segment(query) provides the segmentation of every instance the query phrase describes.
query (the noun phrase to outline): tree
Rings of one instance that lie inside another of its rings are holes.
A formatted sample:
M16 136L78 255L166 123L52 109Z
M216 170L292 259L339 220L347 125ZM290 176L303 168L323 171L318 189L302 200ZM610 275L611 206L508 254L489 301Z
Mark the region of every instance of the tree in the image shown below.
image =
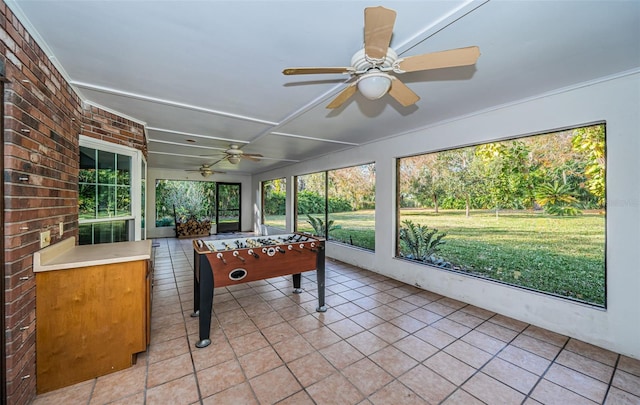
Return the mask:
M581 152L585 155L587 162L585 169L585 175L587 179L585 185L588 191L592 194L597 197L601 207L605 207L605 182L606 178L605 173L605 128L604 124L574 129L572 143L574 150Z

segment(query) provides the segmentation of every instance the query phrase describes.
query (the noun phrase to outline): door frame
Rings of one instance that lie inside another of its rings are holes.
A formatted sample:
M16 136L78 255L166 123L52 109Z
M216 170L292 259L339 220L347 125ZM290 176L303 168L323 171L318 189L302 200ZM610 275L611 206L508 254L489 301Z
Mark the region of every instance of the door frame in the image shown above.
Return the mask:
M216 227L216 233L237 232L241 232L242 210L242 184L234 182L216 182L216 207L215 211ZM238 199L237 216L238 220L237 222L237 226L227 225L223 224L220 220L219 214L220 208L220 203L219 192L220 186L238 186Z

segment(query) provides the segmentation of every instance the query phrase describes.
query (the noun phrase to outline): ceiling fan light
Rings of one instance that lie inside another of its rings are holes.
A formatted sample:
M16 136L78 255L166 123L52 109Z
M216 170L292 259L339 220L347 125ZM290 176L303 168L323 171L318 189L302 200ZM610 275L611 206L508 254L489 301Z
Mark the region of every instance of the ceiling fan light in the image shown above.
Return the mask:
M229 163L234 164L238 164L240 161L240 157L236 156L229 156L228 159Z
M365 97L371 100L375 100L380 98L386 94L390 87L391 83L391 78L387 74L380 72L371 72L362 76L358 82L358 89Z

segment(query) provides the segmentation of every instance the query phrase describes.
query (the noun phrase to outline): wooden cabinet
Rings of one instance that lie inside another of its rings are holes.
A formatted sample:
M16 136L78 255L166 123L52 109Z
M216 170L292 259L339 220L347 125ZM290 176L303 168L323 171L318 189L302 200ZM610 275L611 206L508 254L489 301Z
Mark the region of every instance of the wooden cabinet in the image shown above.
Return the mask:
M130 367L134 364L136 354L145 351L149 341L150 320L151 272L150 260L136 260L36 272L36 328L37 392L42 393Z

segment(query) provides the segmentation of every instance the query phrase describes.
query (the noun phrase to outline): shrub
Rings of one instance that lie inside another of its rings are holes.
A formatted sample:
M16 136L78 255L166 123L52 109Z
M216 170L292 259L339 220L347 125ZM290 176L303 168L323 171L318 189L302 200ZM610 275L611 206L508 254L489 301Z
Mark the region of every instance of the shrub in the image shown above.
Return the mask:
M401 256L411 259L426 262L436 263L439 262L435 256L445 242L442 240L446 235L446 233L439 233L437 229L429 229L427 225L417 225L409 220L405 220L400 230L400 252Z

